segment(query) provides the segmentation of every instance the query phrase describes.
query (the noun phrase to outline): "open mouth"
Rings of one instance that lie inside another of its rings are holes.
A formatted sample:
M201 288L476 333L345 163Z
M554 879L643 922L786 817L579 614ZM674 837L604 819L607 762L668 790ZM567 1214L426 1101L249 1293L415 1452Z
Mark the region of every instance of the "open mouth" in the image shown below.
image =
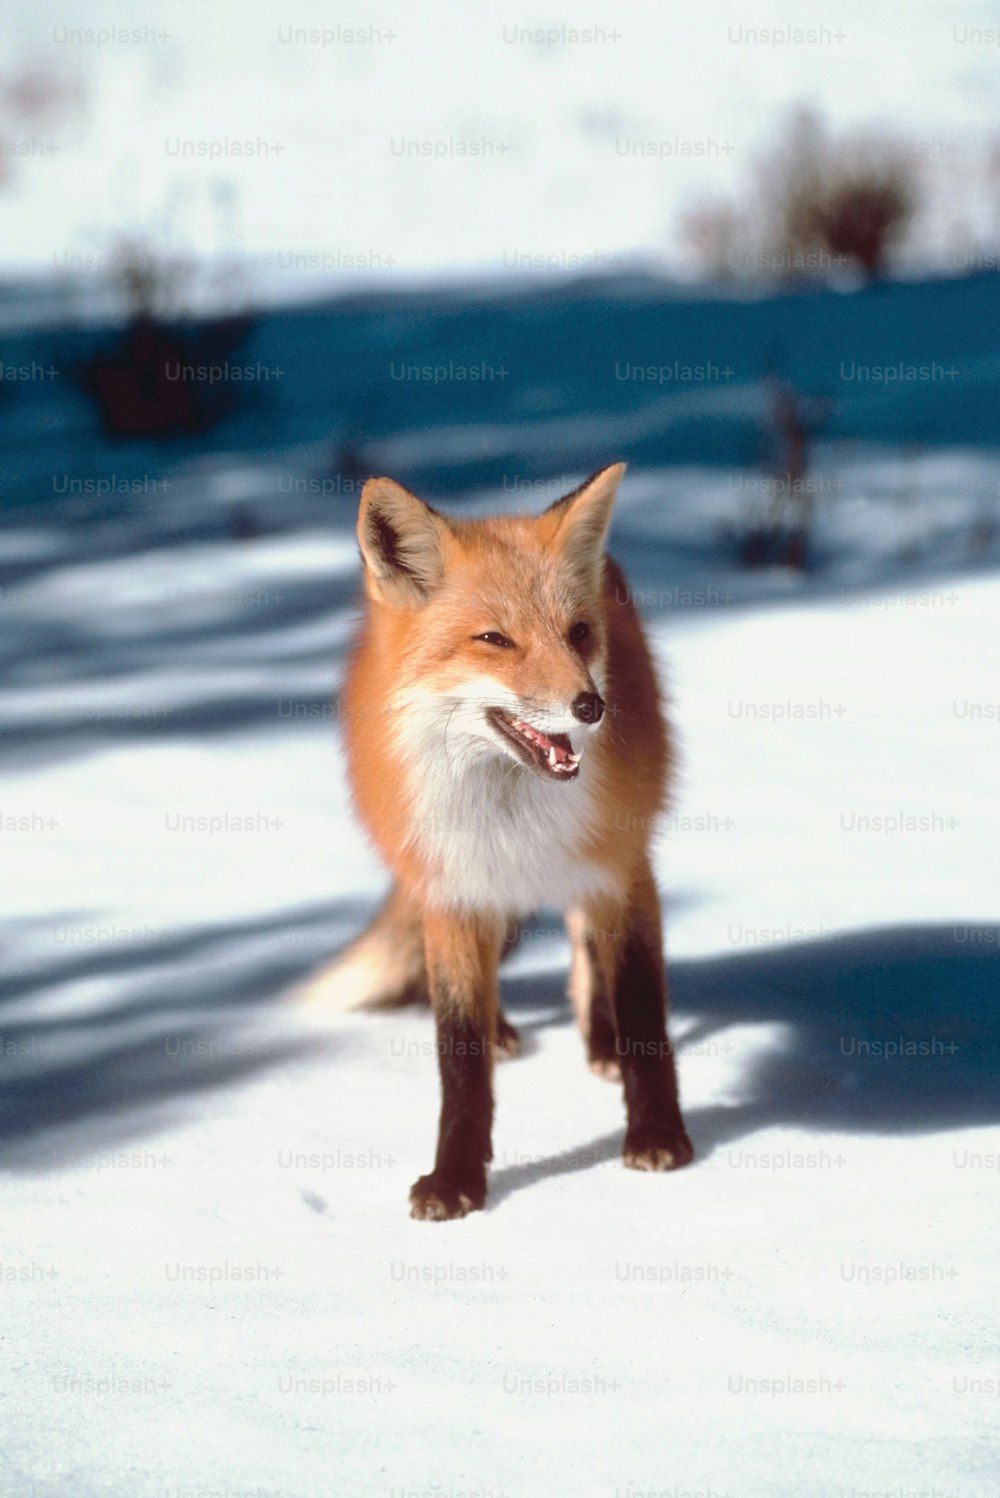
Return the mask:
M569 737L564 734L547 734L520 719L496 707L487 710L487 721L513 745L523 762L532 768L555 779L566 781L574 779L579 773L580 755L574 752Z

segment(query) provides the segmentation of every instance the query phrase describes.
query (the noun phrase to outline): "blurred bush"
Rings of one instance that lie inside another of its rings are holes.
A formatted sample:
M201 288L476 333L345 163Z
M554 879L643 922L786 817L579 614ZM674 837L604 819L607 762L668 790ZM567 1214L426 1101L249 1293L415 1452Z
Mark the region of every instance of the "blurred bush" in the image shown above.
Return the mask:
M920 200L920 170L916 153L902 142L870 129L835 137L813 110L796 109L771 147L757 161L745 201L704 203L688 215L682 225L683 236L703 273L715 280L828 279L847 270L867 280L885 274L893 251L902 243Z
M246 393L240 382L241 369L232 362L244 347L257 319L237 298L242 279L238 259L224 265L235 297L232 310L222 315L206 315L203 309L212 272L194 257L181 255L146 235L120 235L109 252L110 286L125 323L113 342L88 360L81 372L84 391L96 402L106 436L122 438L168 437L211 429L232 412Z

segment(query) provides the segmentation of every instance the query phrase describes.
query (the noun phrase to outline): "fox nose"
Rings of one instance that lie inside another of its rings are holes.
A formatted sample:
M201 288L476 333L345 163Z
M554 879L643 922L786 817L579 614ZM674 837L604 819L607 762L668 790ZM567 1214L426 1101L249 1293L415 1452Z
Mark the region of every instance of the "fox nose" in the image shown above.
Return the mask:
M571 710L573 714L579 721L589 724L595 724L599 723L604 714L605 704L601 697L595 692L580 692L571 704Z

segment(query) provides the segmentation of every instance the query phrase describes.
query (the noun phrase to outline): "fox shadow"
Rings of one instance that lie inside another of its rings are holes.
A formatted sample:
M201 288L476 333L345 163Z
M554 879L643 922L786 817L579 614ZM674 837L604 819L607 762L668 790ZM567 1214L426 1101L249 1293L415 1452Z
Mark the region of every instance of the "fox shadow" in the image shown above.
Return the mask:
M337 1049L338 1036L303 1027L284 997L303 975L362 924L367 907L360 901L348 900L259 916L124 938L104 947L71 945L67 937L88 930L89 911L65 911L55 919L8 923L12 950L20 937L35 958L9 962L0 983L0 1172L40 1171L123 1147L210 1106L209 1098L260 1073L286 1065L325 1060Z
M808 1131L922 1134L1000 1123L1000 929L972 923L868 930L806 943L670 962L671 1030L684 1098L685 1071L701 1053L723 1055L739 1101L693 1106L685 1110L698 1161L762 1129L785 1125ZM100 951L63 948L31 967L11 962L0 985L0 1170L39 1170L154 1132L244 1078L277 1066L338 1065L344 1051L336 1030L303 1033L291 1019L285 997L294 984L363 925L370 912L366 900L348 900L269 916L152 936ZM547 1027L574 1025L562 971L541 973L502 974L503 1005L523 1036L525 1066ZM543 1178L583 1170L621 1153L622 1129L562 1154L494 1171L492 1201ZM98 1008L69 1009L50 995L84 993L107 983L115 997ZM747 1027L774 1027L769 1045L746 1047ZM67 930L87 913L67 911L61 921ZM260 1033L244 1041L245 1027L261 1022Z
M669 963L671 1032L684 1102L685 1056L721 1055L738 1075L737 1102L684 1108L697 1162L762 1130L786 1125L803 1131L917 1135L1000 1123L1000 928L959 922L951 925L891 927L845 933L820 940ZM620 1130L548 1159L497 1171L492 1179L492 1201L540 1179L585 1169L621 1154ZM552 997L552 981L529 977L505 983L504 1000L513 1021L529 1031L572 1022L568 1011L534 1021L517 1016ZM740 1050L746 1026L780 1026L770 1046L755 1049L740 1068Z

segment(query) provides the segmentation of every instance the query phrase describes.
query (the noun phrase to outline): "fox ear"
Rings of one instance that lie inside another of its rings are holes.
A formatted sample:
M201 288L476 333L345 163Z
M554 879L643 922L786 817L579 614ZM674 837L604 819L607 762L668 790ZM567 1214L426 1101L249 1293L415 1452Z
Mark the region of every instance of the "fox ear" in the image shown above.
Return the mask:
M381 477L367 480L361 495L357 532L370 594L377 599L413 605L422 604L441 580L444 572L443 550L449 530L445 520L416 496L389 478Z
M616 463L594 473L577 489L551 505L540 518L546 543L569 563L589 577L595 584L599 581L605 541L619 484L627 466L623 463Z

